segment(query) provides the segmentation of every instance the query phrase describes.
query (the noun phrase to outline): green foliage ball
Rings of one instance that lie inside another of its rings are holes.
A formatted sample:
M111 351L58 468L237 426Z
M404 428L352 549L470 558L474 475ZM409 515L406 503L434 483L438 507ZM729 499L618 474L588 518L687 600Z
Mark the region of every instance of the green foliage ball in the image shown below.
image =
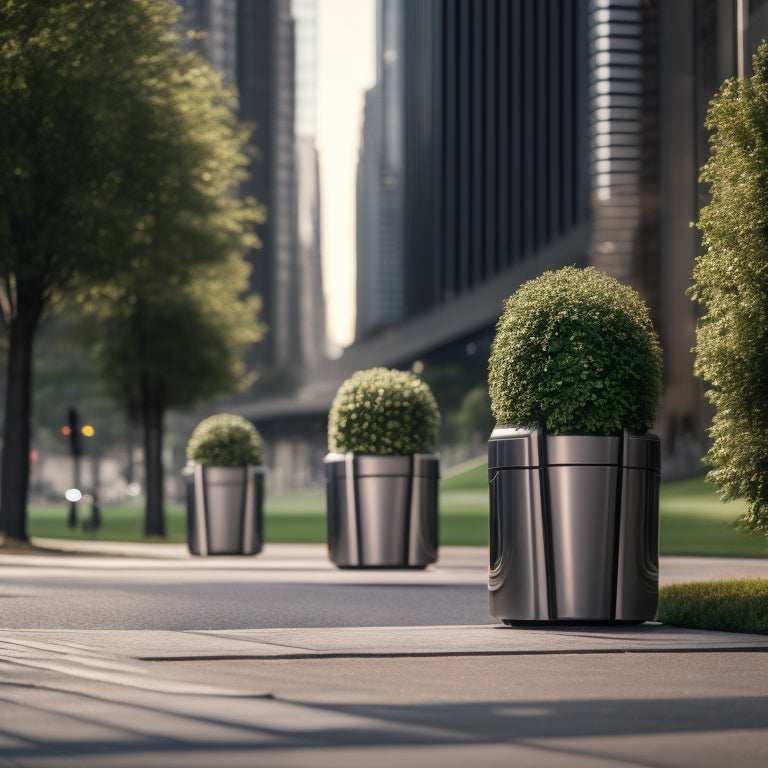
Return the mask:
M342 453L348 452L384 455L402 455L434 451L437 447L440 416L437 405L429 386L412 373L378 367L356 372L340 386L330 410L328 424L328 451Z
M584 269L566 267L559 270L547 272L521 286L507 301L498 323L489 361L489 389L492 411L498 426L545 429L549 433L614 435L625 429L642 434L653 426L661 385L662 361L661 348L646 305L636 291L592 267Z
M204 419L194 430L187 444L187 458L199 464L230 467L262 465L262 453L260 436L252 423L241 416L230 414L219 414Z

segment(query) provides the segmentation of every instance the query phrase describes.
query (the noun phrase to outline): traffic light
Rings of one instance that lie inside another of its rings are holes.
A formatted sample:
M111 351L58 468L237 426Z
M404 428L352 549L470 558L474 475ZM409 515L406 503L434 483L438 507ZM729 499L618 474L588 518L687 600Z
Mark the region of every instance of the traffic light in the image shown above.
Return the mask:
M66 435L70 438L70 451L73 456L78 456L82 455L82 445L80 437L79 418L78 411L74 408L68 408L68 423L62 429L62 433Z
M68 410L67 423L61 427L61 434L70 439L70 448L72 456L81 456L83 453L82 437L93 437L95 433L94 427L89 424L80 425L80 420L78 410L70 406Z

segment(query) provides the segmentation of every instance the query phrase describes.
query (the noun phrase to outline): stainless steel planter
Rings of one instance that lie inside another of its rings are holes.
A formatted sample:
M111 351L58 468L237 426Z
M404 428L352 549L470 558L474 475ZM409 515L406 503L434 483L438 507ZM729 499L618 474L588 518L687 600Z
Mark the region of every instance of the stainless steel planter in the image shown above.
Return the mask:
M329 454L325 459L327 486L327 531L330 560L339 567L375 567L386 568L423 567L437 560L437 504L439 469L439 455L434 453L403 456L383 456L347 453L343 454Z
M182 473L186 487L187 509L187 539L190 552L196 555L236 554L253 555L261 552L263 540L263 467L223 467L195 464L185 468Z
M654 435L636 435L625 431L621 436L548 436L537 430L495 429L489 441L490 529L490 558L489 589L491 614L509 623L531 621L642 621L654 619L658 598L658 500L660 469L659 439Z

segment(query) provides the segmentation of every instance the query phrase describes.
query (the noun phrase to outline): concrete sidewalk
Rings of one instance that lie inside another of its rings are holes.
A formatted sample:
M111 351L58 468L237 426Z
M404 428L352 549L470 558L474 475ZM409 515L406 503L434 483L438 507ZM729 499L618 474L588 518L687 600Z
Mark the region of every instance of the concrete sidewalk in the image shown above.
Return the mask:
M651 623L635 627L567 626L511 630L487 616L478 623L350 627L343 618L355 615L350 600L357 593L399 617L414 601L431 604L458 594L483 600L488 556L485 548L442 547L438 564L424 571L341 571L329 564L324 546L268 544L261 556L192 558L182 545L122 545L54 542L67 554L0 555L0 766L670 766L768 765L768 637L676 629ZM149 615L152 601L167 593L161 611L178 610L196 594L202 616L193 629L136 628L118 611L110 623L120 629L64 629L43 619L56 604L66 611L81 611L98 627L100 611L134 605ZM297 600L305 595L350 608L337 626L256 626L258 617L276 610L274 601ZM768 574L768 561L661 559L662 582ZM208 628L206 601L232 594L255 611L250 629Z
M258 571L264 569L280 569L288 579L289 572L319 569L330 579L345 573L354 573L356 579L365 579L377 573L369 570L345 571L337 569L329 562L326 545L320 544L273 544L265 544L263 552L252 558L218 556L212 559L218 567L242 569L245 565ZM661 556L660 561L660 584L696 581L747 578L768 578L768 558L732 558ZM170 569L174 561L185 563L202 561L190 554L186 544L114 542L36 538L32 540L33 545L47 550L75 555L98 555L102 557L165 560ZM480 579L485 583L487 575L488 548L476 546L444 546L440 548L438 563L422 572L404 571L387 571L389 579L416 573L428 573L438 579L449 571L464 570L472 581ZM24 555L29 563L29 558L49 556L30 554ZM0 564L4 556L0 553Z

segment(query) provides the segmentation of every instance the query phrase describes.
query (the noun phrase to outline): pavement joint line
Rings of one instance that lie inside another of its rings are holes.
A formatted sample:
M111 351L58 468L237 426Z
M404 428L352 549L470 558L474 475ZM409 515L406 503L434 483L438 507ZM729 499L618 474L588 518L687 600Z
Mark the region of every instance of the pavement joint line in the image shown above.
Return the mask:
M768 636L683 629L654 624L628 630L603 628L587 631L566 627L542 628L524 630L482 624L478 625L428 626L234 629L230 630L163 630L145 631L119 630L58 630L8 630L0 632L0 658L34 658L92 668L115 668L127 662L174 663L185 661L290 660L335 658L442 658L454 657L631 654L691 654L705 652L768 652Z
M267 640L259 638L243 637L229 637L225 634L202 630L188 631L184 634L198 635L210 638L223 639L221 638L232 639L236 639L240 642L262 645L267 645L271 647L295 649L312 653L313 649L305 647L301 645L296 645L284 642L279 642Z
M139 661L154 663L196 661L272 661L358 658L362 659L391 658L437 658L460 657L545 656L568 656L572 655L585 656L591 655L674 654L684 655L710 653L768 653L768 646L723 646L714 647L710 646L690 648L650 648L530 649L499 651L426 651L404 652L328 651L310 651L299 653L249 655L219 654L192 656L148 656L132 657Z

